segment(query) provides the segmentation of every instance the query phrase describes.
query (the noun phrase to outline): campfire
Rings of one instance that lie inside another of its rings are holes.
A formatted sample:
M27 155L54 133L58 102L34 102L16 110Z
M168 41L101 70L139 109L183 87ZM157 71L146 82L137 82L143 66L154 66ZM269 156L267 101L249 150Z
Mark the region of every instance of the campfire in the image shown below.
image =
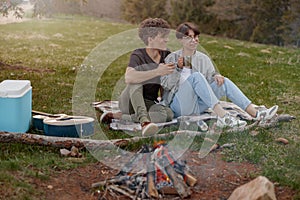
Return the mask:
M124 195L132 199L162 198L166 195L176 195L181 198L185 198L190 196L192 192L191 188L195 185L197 181L190 170L185 161L175 160L174 157L167 147L166 143L161 141L155 144L151 147L145 145L132 157L130 161L126 163L116 176L108 180L92 184L92 188L99 188L100 195L105 198L105 196L117 196ZM133 171L143 165L147 167L136 172Z

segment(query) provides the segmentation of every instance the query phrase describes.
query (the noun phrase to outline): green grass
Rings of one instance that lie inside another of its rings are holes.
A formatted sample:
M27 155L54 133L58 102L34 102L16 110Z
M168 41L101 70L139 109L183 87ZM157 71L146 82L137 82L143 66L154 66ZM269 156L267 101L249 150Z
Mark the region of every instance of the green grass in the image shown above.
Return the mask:
M21 65L40 71L36 72L20 70L13 70L1 71L0 79L27 79L31 80L33 88L33 108L37 110L41 110L52 113L71 113L71 105L70 101L72 96L72 90L77 70L85 58L90 52L94 48L102 41L106 39L110 36L130 28L130 25L122 25L85 18L74 19L58 19L41 21L35 20L17 24L2 25L0 31L1 54L0 56L1 62L12 65Z
M269 107L275 104L279 105L279 113L288 113L298 118L290 123L282 123L277 127L265 129L256 129L259 134L255 136L250 136L249 131L221 135L218 143L237 143L234 148L223 150L227 162L250 162L258 165L261 169L261 174L266 176L273 181L297 190L300 197L300 178L299 173L300 160L299 156L300 142L299 132L300 104L300 77L299 73L300 65L300 49L295 49L264 45L203 35L200 42L213 59L220 72L234 81L255 104L259 105L263 104ZM45 112L72 114L72 93L77 73L81 70L81 66L87 57L98 44L120 32L131 29L136 27L126 24L121 24L84 17L77 17L59 16L59 17L47 20L35 20L14 24L0 25L0 62L8 64L12 66L17 65L23 66L23 69L5 68L0 68L0 81L7 79L29 79L33 87L33 109ZM85 151L86 161L81 164L75 164L59 156L59 151L53 148L18 144L0 144L0 190L6 189L15 199L33 199L42 193L33 188L28 180L35 177L46 181L52 173L60 169L69 169L95 161L89 153ZM116 99L120 91L114 91L115 86L124 74L129 58L129 53L125 53L116 59L104 72L97 85L95 100ZM102 127L109 138L124 138L129 136L121 132L108 130ZM204 137L197 137L190 148L198 151ZM289 140L289 145L283 145L274 141L279 137L283 137ZM138 149L141 143L128 145L127 149L134 150ZM177 126L162 130L166 132L176 130ZM152 143L154 140L144 140L143 143ZM18 189L20 193L14 195L13 190ZM128 41L124 38L125 48ZM102 138L96 133L96 137Z

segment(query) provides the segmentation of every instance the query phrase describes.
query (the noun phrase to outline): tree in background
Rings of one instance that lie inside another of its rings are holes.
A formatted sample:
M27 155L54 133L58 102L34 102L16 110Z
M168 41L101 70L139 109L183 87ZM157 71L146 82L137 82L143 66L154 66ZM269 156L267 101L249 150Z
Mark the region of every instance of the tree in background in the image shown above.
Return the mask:
M53 7L52 9L53 3L53 1L51 0L31 0L30 2L34 5L33 16L38 17L44 16L49 17L53 16L52 15L52 13Z
M49 17L51 16L54 9L54 5L57 4L58 1L53 0L30 0L30 4L34 5L34 9L33 16L44 16ZM13 12L13 13L16 17L17 18L22 18L24 14L23 10L20 6L21 3L23 3L23 0L0 0L0 14L2 14L2 16L8 16L9 12ZM65 0L63 1L68 3L69 9L73 10L73 14L76 10L80 9L79 6L81 4L87 3L88 0ZM60 3L62 0L59 1Z
M290 1L289 4L281 17L281 22L277 28L278 32L278 36L280 39L281 40L279 44L277 44L282 46L285 45L292 44L294 39L290 36L292 36L292 22L296 19L293 17L295 17L291 8L292 8Z
M287 26L283 25L290 22L284 22L284 17L288 16L288 11L290 7L289 0L263 0L265 1L257 0L252 0L253 7L255 11L252 16L254 21L254 28L251 36L250 41L268 44L282 45L284 41L283 40L282 35Z
M293 45L300 46L300 7L299 0L182 0L115 0L113 5L117 5L117 9L112 10L120 17L123 14L123 18L129 22L136 24L148 17L160 17L168 20L173 28L185 21L191 21L199 25L203 33L214 35L221 35L227 37L261 43L280 45ZM111 0L37 0L29 0L34 6L34 16L45 16L49 17L54 13L77 14L87 14L99 17L103 16L100 9L110 4ZM17 17L22 17L24 13L22 9L19 5L24 1L20 0L0 0L0 14L6 17L9 13L13 13ZM91 7L85 6L83 11L81 6L86 3ZM120 10L120 3L121 5L121 13Z
M283 26L279 28L283 29L282 37L284 40L286 45L294 45L298 47L300 47L300 5L299 0L290 0L290 7L288 11L283 17L282 22L283 20Z
M65 1L59 0L30 0L31 4L35 5L34 6L34 11L33 15L37 17L45 16L46 17L50 17L55 13L59 12L60 13L64 13L64 11L68 14L80 14L80 7L82 3L87 3L88 0L63 0Z
M297 3L295 2L299 0L266 0L262 1L258 0L243 0L243 2L236 7L235 12L240 20L235 23L237 28L234 34L234 38L255 42L269 44L282 45L286 45L290 44L296 38L292 36L293 29L292 24L297 18L297 11L299 16L299 10L291 9L296 5L292 5L292 2Z
M162 18L167 19L168 15L166 11L166 6L167 0L122 0L121 10L122 12L123 18L129 22L136 24L140 22L146 18L150 17L155 18L153 17L158 17Z
M251 2L251 0L241 0L239 4L238 3L234 9L234 12L238 17L235 21L234 23L236 27L235 31L233 33L233 37L237 39L245 40L249 40L252 34L253 30L255 26L255 21L252 16L255 11Z
M213 20L215 16L206 9L214 4L214 0L183 0L185 1L179 0L170 0L171 6L171 10L169 20L172 26L174 27L181 23L185 21L191 21L203 27L208 24ZM205 29L209 27L204 28Z
M138 23L147 17L162 17L168 20L173 28L185 21L191 21L199 25L204 33L216 35L221 35L238 39L249 40L255 42L280 45L293 40L292 31L291 22L296 17L292 17L290 1L294 1L295 3L300 0L220 0L165 0L161 1L137 0L123 0L122 8L124 19L132 23ZM167 3L170 3L167 8L166 5ZM214 3L218 3L217 7Z
M22 18L24 13L23 9L18 6L18 5L22 3L22 0L0 0L0 14L2 14L2 16L8 16L9 12L12 11L14 16L17 18Z

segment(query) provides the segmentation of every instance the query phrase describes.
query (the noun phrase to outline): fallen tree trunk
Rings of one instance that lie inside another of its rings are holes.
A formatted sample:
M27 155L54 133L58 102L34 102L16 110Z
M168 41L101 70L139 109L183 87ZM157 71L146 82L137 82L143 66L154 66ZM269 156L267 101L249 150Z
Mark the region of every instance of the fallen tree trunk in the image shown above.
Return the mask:
M18 133L0 132L0 142L4 143L15 142L33 145L51 146L59 148L70 148L74 146L78 148L96 148L111 149L115 147L115 146L122 147L126 146L130 143L138 142L148 137L135 137L123 139L104 140L86 139L81 138L61 137L48 136L35 134L22 133ZM213 131L211 132L203 132L183 130L171 132L170 133L158 134L152 137L158 139L162 139L179 134L185 134L191 136L197 136L209 134L221 134ZM240 129L230 129L226 132L231 132L247 130L255 126L257 122Z
M70 148L74 146L78 148L99 148L110 149L116 146L120 147L125 146L133 142L137 142L143 139L145 139L148 137L136 137L123 139L103 140L85 139L81 138L61 137L46 136L42 135L23 133L18 133L0 132L0 142L5 143L15 142L33 145L51 146L59 148ZM179 134L185 133L190 134L197 135L204 134L199 132L185 131L176 131L171 133L163 134L159 134L154 137L160 139Z
M121 146L123 145L121 144L128 144L129 140L125 139L115 140L94 140L90 139L59 137L47 136L34 134L20 133L16 133L0 132L0 142L7 143L11 142L15 142L33 145L51 146L59 148L70 148L74 146L78 148L89 147L98 147L109 148L114 146L112 145Z

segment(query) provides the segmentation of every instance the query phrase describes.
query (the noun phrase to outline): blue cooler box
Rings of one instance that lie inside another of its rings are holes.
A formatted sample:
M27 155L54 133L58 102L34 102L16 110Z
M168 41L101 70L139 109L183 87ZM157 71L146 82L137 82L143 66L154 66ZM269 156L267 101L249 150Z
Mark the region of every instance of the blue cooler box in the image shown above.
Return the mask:
M5 80L0 83L0 131L24 133L28 131L30 126L31 121L32 103L32 89L31 84L29 80Z
M89 137L93 135L94 133L94 119L89 117L81 116L65 116L67 117L53 118L47 118L43 120L44 128L44 132L46 136L67 137Z

